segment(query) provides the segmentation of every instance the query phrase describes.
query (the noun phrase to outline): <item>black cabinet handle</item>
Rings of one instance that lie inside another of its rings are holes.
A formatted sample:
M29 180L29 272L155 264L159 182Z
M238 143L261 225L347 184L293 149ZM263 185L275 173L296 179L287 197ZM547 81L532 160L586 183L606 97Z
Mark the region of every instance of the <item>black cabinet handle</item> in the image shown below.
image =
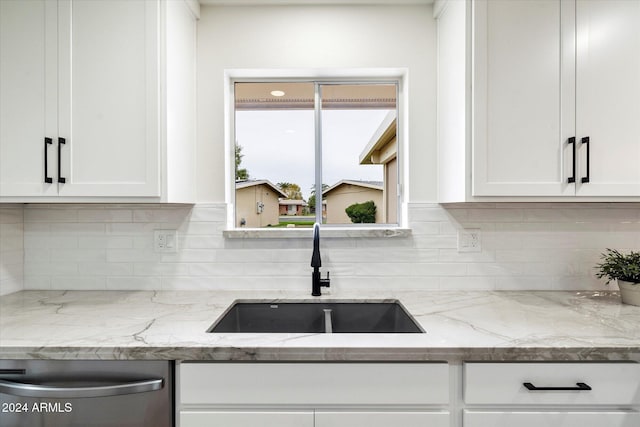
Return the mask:
M66 182L66 178L62 177L61 172L61 151L62 145L66 144L66 142L65 138L58 137L58 142L58 182L60 183L64 183Z
M586 176L581 178L581 182L584 183L588 183L589 181L590 165L590 139L588 136L581 139L581 143L587 145L586 162Z
M570 137L567 142L568 144L572 144L572 149L573 153L572 158L572 174L567 180L568 183L575 183L576 165L576 138L574 137Z
M26 369L12 369L8 368L6 369L0 369L0 375L25 375L26 373Z
M576 387L538 387L529 382L522 383L529 391L588 391L593 389L585 383L580 382L576 383Z
M48 177L48 151L47 146L52 144L53 143L52 138L45 137L44 140L44 182L47 183L52 183L53 181L52 177Z

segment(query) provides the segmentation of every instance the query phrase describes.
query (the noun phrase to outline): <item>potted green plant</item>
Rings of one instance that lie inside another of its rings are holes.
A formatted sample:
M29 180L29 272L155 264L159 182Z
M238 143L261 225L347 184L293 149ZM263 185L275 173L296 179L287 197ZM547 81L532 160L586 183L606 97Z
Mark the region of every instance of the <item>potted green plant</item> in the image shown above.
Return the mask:
M640 252L631 251L628 255L613 249L608 249L601 255L602 263L595 265L598 271L596 275L599 278L607 278L607 284L614 280L616 280L620 289L621 297L623 303L640 306Z

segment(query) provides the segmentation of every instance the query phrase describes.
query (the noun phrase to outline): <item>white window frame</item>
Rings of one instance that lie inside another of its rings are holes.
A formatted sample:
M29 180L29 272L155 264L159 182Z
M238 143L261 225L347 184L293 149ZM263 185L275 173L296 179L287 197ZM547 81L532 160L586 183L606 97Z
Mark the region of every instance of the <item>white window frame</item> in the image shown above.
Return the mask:
M224 236L228 238L273 238L306 237L313 231L309 228L275 229L263 228L238 228L235 224L235 102L234 84L245 82L312 82L322 84L338 84L397 83L398 90L397 107L398 173L398 224L322 224L323 236L334 237L405 237L411 234L408 228L407 205L409 199L408 188L408 95L408 68L358 68L356 69L227 69L224 74L225 172L225 200L227 207L227 218Z

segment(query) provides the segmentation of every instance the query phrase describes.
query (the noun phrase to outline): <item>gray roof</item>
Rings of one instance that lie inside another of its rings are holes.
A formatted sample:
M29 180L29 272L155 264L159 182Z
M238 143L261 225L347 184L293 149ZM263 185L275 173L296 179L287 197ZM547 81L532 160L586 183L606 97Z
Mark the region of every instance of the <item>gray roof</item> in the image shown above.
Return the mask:
M279 197L287 197L286 193L285 193L279 188L268 180L264 179L262 180L240 180L236 181L236 190L239 189L251 187L251 186L264 185L271 187L275 192L279 194Z
M353 185L382 191L384 187L384 182L380 181L373 181L351 180L341 180L332 186L324 190L322 194L326 194L332 191L338 187L344 184L349 185Z

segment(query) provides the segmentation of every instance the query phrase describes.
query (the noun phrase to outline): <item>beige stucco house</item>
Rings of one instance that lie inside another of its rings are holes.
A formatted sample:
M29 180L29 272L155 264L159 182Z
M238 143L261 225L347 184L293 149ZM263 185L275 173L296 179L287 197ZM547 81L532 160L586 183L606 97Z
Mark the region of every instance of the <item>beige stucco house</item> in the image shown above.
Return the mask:
M360 164L364 165L369 164L379 164L383 165L383 185L382 200L379 206L376 202L377 210L377 214L381 217L376 216L376 222L385 223L397 223L398 197L397 189L398 185L397 139L396 113L392 110L383 120L381 124L368 143L360 155Z
M268 180L245 180L236 182L236 227L258 228L279 224L279 198L287 197L282 191Z
M355 203L361 203L372 200L376 206L376 223L380 223L382 218L380 208L383 201L383 183L379 182L348 180L342 180L323 191L323 203L326 203L326 224L351 224L351 220L345 211L347 207Z

